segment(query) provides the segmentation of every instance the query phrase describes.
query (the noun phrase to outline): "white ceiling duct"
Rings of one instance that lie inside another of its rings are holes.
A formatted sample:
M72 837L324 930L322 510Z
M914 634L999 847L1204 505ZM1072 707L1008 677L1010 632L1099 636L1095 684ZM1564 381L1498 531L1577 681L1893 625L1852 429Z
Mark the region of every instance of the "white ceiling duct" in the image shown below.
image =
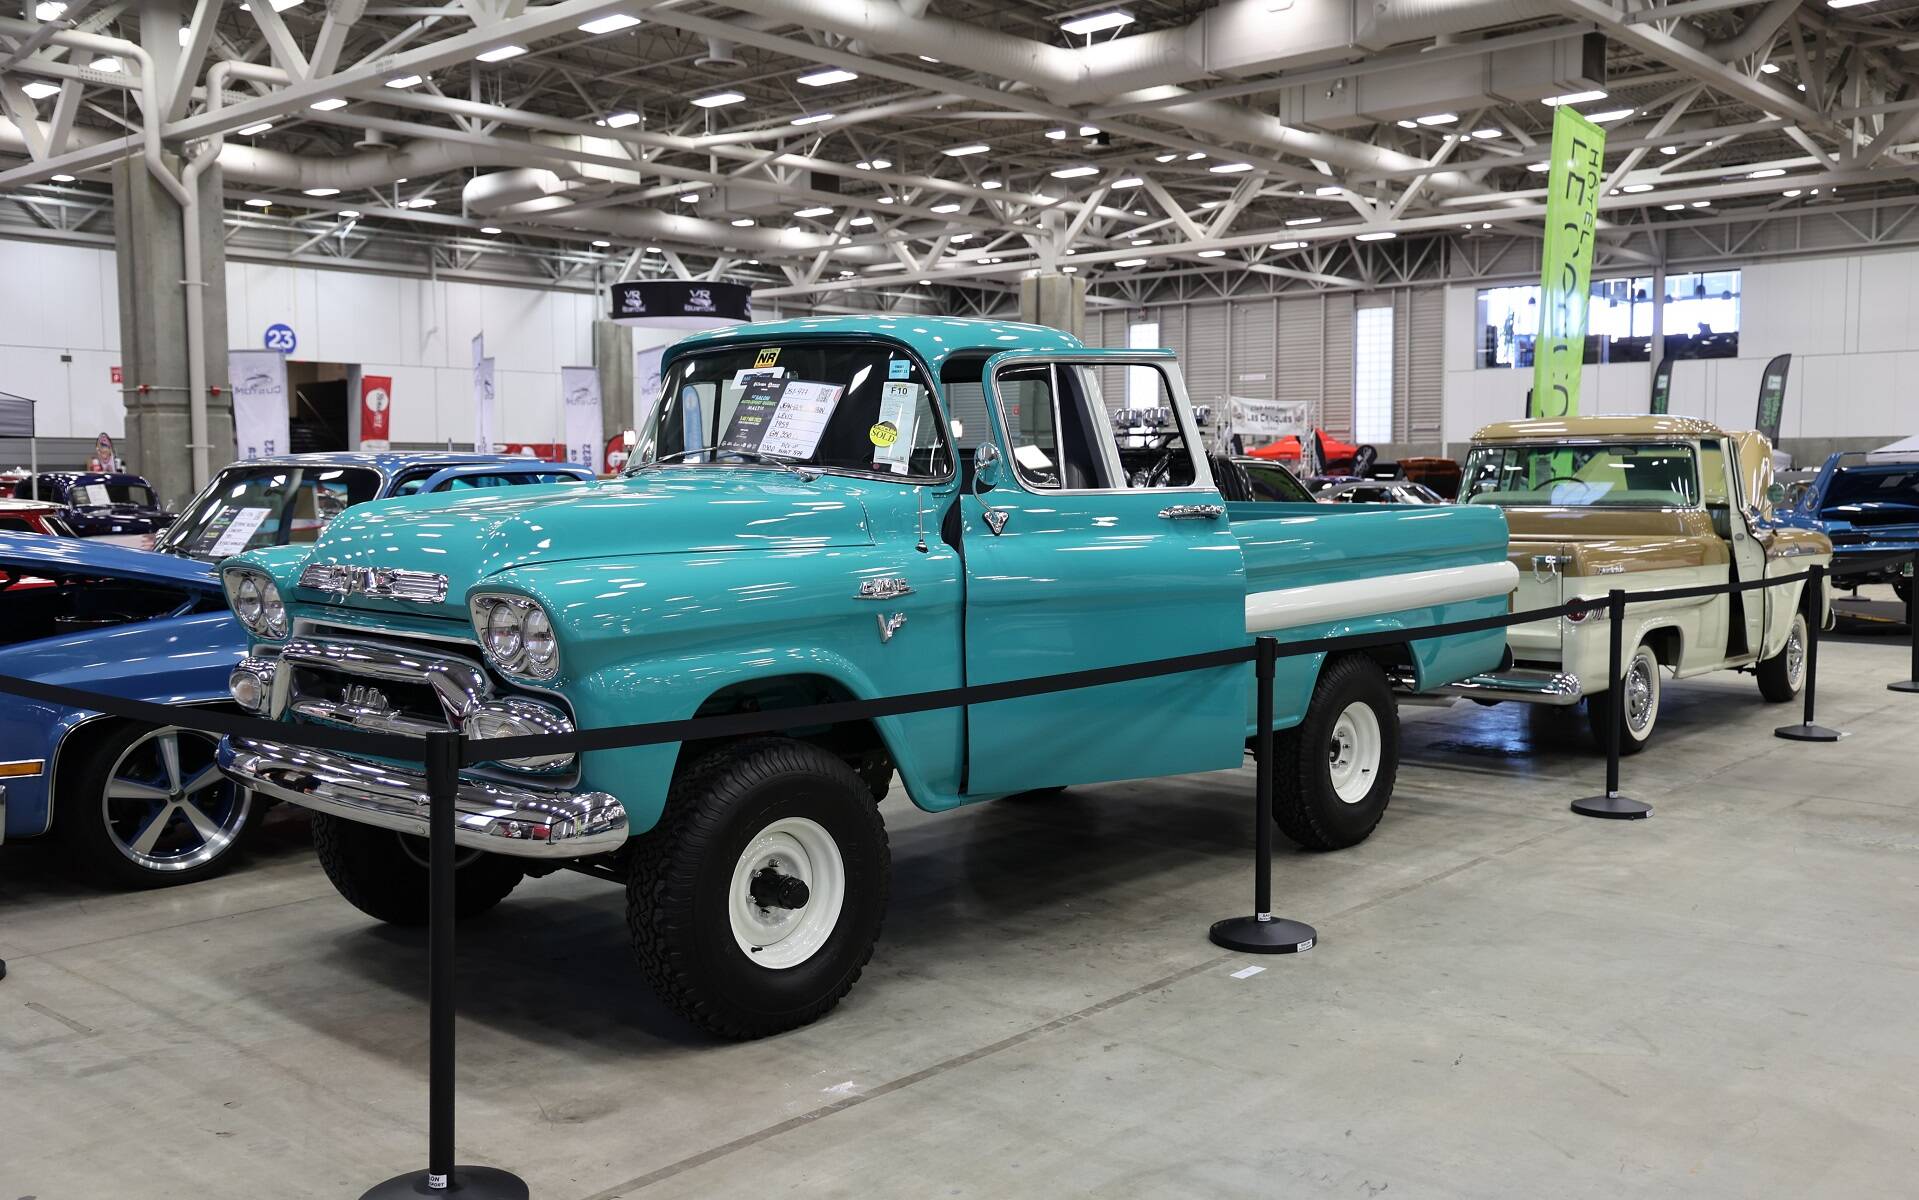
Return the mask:
M538 168L510 168L473 177L462 188L462 204L468 212L483 215L491 215L514 210L520 206L558 196L570 189L571 185L550 169Z

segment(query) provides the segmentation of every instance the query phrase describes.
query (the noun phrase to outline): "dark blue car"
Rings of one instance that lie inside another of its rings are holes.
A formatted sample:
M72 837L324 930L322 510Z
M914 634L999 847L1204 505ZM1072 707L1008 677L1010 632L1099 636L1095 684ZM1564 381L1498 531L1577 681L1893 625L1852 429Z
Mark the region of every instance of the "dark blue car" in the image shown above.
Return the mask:
M138 544L166 529L174 516L161 507L155 491L145 478L130 473L43 472L19 479L12 494L17 498L35 498L64 506L63 518L80 538L106 537L128 544Z
M161 537L156 551L36 534L0 534L0 673L164 704L229 706L228 675L245 650L247 637L227 607L215 563L244 549L314 540L327 522L350 505L399 494L592 478L583 468L487 454L315 454L237 463L222 470ZM9 696L0 701L0 841L55 834L84 871L103 883L136 888L194 881L224 870L259 806L212 767L218 738L179 728L150 729L101 714Z
M1832 454L1791 507L1780 512L1782 523L1825 532L1833 544L1835 573L1855 564L1875 564L1862 574L1835 576L1834 585L1851 589L1865 583L1890 583L1903 601L1909 596L1912 583L1910 572L1911 555L1919 548L1919 459L1875 460L1864 452L1848 451Z

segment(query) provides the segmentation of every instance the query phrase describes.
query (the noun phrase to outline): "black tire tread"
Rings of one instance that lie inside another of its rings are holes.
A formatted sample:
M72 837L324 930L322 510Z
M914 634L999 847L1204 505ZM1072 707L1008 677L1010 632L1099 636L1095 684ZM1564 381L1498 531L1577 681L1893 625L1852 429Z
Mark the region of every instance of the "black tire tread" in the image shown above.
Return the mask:
M1363 655L1347 654L1330 659L1320 672L1305 722L1274 735L1275 750L1273 816L1280 831L1304 849L1319 851L1341 850L1366 839L1382 818L1389 803L1380 806L1371 823L1355 836L1339 834L1322 821L1308 795L1308 789L1317 785L1318 760L1305 754L1305 728L1316 724L1313 715L1322 711L1322 697L1338 690L1353 673L1373 673L1390 698L1390 687L1378 665ZM1391 728L1393 720L1381 723L1388 753L1382 755L1382 774L1390 785L1397 777L1397 738Z
M697 864L705 850L724 838L727 809L748 791L783 774L806 772L836 776L862 796L870 796L869 784L843 760L807 743L780 738L746 739L701 758L674 778L660 822L635 845L628 895L627 917L632 944L644 974L663 1003L690 1024L722 1038L748 1040L809 1024L837 1005L850 991L870 961L890 893L890 851L885 828L875 803L863 806L879 856L881 888L873 901L881 917L858 959L835 987L796 1018L772 1023L757 1022L722 1007L702 987L682 948L692 937L693 911L674 899L692 893Z
M428 870L405 853L395 832L316 812L310 817L316 856L339 894L362 913L389 924L414 927L426 923L429 915ZM517 886L525 874L518 864L504 856L484 853L460 866L455 873L455 914L458 920L476 916L500 904Z

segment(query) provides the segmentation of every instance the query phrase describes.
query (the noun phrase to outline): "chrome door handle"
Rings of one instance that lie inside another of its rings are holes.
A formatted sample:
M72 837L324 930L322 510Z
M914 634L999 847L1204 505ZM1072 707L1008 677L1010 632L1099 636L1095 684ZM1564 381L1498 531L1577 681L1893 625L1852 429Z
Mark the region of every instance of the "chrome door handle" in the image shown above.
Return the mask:
M1160 518L1172 520L1186 520L1197 519L1216 520L1225 514L1225 506L1217 504L1174 504L1161 509L1158 514Z

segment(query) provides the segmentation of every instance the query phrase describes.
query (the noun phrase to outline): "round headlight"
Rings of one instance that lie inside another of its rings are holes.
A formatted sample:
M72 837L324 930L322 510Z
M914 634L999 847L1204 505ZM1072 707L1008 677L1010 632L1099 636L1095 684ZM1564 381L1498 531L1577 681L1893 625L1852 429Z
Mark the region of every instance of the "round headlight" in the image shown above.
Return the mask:
M491 605L483 635L487 652L498 664L509 669L517 666L523 649L523 639L520 614L512 604L501 602Z
M276 637L284 636L288 628L285 606L275 584L269 578L260 581L260 604L262 627L269 636Z
M557 664L557 642L548 616L541 608L534 606L527 610L521 624L522 643L527 663L535 675L550 676Z
M259 579L251 574L242 576L234 592L233 605L236 614L249 629L259 632L263 605Z

